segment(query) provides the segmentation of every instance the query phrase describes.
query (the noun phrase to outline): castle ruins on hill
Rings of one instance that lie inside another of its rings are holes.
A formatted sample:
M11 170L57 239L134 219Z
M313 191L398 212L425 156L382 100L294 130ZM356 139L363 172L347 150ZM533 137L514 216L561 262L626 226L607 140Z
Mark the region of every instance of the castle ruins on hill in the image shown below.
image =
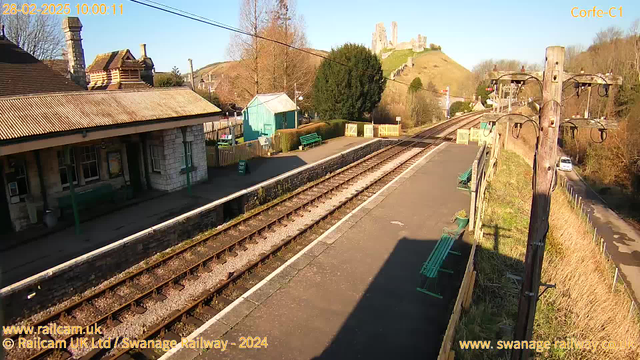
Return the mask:
M426 36L418 35L417 40L413 37L410 42L406 42L398 43L398 37L397 24L394 20L391 25L391 40L388 40L384 23L380 23L376 24L376 30L372 35L372 44L371 49L373 53L380 54L385 49L403 50L408 49L413 49L414 52L420 52L425 50L426 46Z

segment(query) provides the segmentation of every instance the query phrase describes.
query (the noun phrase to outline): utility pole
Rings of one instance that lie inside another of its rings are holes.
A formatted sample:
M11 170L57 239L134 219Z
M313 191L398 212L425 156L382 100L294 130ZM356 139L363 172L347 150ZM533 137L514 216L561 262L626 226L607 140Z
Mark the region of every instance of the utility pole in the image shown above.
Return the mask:
M450 118L450 112L449 108L450 104L450 89L448 85L446 89L447 95L446 100L447 114L447 118Z
M192 59L189 58L188 60L190 67L190 75L192 90L195 91L194 80L193 67L192 63Z
M584 118L589 119L590 113L590 107L591 89L591 85L588 85L587 103L586 106Z
M552 188L554 184L556 168L558 129L560 125L560 115L562 95L562 84L564 73L564 47L554 46L546 48L546 59L543 80L543 95L539 126L540 134L536 146L534 161L534 189L531 208L529 228L525 258L525 274L519 296L518 314L514 337L514 341L531 341L536 308L539 295L541 272L546 242L546 238L549 227L549 216ZM511 360L529 360L530 351L526 349L514 349L511 354Z
M294 94L295 112L295 124L294 128L297 129L298 127L298 111L297 102L298 96L297 87L297 83L294 83Z

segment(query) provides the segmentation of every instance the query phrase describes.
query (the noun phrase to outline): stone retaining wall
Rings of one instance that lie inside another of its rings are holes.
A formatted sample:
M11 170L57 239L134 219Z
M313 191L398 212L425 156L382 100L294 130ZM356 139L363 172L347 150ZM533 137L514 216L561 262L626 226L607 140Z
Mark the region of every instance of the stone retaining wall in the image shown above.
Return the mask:
M392 141L377 139L357 147L325 159L319 162L301 167L252 187L211 203L67 262L0 290L6 323L21 317L30 315L85 291L120 273L154 255L217 226L243 213L273 200L286 193L337 170L389 145Z

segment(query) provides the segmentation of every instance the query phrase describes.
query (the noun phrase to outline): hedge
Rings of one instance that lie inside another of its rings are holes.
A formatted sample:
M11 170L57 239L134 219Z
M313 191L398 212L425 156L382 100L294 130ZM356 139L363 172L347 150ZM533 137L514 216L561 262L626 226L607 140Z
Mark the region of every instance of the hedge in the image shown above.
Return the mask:
M328 121L314 122L297 129L291 129L277 130L274 139L273 146L276 151L286 152L297 149L300 145L299 137L305 135L310 134L315 132L324 140L337 137L344 136L345 125L349 121L343 120L330 120Z

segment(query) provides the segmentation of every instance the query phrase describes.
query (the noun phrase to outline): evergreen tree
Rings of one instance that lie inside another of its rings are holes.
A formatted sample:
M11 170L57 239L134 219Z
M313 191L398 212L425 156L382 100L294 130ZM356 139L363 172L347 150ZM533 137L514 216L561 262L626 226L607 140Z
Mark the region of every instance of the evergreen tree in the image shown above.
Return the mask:
M379 58L364 46L353 44L346 44L337 49L333 49L328 56L329 60L324 59L318 70L313 88L313 101L315 109L322 119L333 119L338 118L350 120L360 120L364 114L372 112L381 99L386 83Z

